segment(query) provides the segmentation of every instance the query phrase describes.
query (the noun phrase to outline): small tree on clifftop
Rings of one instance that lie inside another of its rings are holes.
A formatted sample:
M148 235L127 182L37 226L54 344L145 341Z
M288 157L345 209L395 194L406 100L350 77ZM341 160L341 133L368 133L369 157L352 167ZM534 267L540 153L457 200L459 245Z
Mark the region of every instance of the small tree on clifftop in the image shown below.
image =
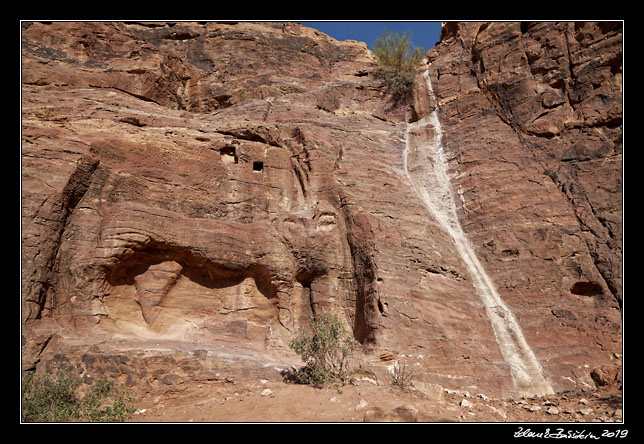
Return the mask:
M384 30L382 34L378 39L374 47L373 51L378 61L380 74L388 86L399 98L407 98L413 89L413 82L425 53L425 50L421 47L413 47L409 33L396 33L394 34Z

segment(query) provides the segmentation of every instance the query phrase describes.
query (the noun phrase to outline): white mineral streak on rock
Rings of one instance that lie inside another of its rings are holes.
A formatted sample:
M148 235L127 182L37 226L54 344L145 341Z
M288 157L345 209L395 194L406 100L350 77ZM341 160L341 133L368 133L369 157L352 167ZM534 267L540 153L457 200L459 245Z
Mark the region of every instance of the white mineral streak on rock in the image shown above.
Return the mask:
M472 277L474 285L485 307L502 354L510 366L515 388L524 395L542 395L554 392L545 377L541 366L530 347L527 343L513 314L504 303L497 292L494 285L476 255L458 220L454 198L450 186L442 139L442 130L438 117L436 105L430 114L418 121L408 124L403 158L405 172L415 191L428 211L451 237L458 252ZM431 102L435 102L429 71L425 71L423 75L426 80Z

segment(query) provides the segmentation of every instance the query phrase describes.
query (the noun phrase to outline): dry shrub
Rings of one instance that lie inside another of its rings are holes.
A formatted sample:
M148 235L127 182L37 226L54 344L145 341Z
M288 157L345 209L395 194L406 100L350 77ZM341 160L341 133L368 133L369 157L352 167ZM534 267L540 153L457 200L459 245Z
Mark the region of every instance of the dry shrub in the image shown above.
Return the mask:
M413 87L413 83L425 53L425 50L421 47L413 47L409 33L391 33L385 30L378 39L374 47L373 51L378 61L380 75L395 95L402 99L409 97Z

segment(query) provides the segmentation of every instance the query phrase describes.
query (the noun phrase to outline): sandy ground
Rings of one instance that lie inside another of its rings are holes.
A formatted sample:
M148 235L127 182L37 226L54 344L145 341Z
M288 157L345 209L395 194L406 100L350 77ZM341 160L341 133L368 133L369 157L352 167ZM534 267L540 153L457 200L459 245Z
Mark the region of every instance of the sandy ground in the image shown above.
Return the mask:
M474 423L487 422L554 422L584 423L589 422L622 422L622 393L616 387L589 392L571 392L538 398L492 399L474 394L450 392L429 396L412 388L403 390L390 385L376 385L363 381L358 385L342 385L315 387L276 381L261 380L239 381L229 379L228 381L212 381L186 386L183 390L161 394L143 394L136 401L137 411L129 422L160 423L172 422L179 423L267 423L330 423L363 422L372 418L377 422L439 422L443 423L462 422Z

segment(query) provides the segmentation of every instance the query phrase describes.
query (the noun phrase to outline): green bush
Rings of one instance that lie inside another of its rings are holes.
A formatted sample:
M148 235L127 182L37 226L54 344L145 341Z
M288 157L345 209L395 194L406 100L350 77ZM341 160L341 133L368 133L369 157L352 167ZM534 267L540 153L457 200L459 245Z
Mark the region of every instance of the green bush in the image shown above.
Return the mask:
M105 379L97 379L84 396L79 395L80 381L69 376L60 371L55 377L48 375L38 377L31 373L23 373L22 386L22 421L30 422L123 422L133 414L135 410L131 403L135 400L127 393L123 393L110 404L109 399L114 397L113 383Z
M426 51L421 47L413 47L409 33L391 33L385 30L378 39L373 50L378 62L380 75L396 95L402 98L409 96L413 88L413 82Z
M311 330L306 330L290 343L290 347L300 356L306 365L299 369L294 376L297 381L304 384L320 384L337 381L344 383L349 375L349 358L355 348L355 342L352 336L347 332L339 318L334 315L323 315L311 320Z

